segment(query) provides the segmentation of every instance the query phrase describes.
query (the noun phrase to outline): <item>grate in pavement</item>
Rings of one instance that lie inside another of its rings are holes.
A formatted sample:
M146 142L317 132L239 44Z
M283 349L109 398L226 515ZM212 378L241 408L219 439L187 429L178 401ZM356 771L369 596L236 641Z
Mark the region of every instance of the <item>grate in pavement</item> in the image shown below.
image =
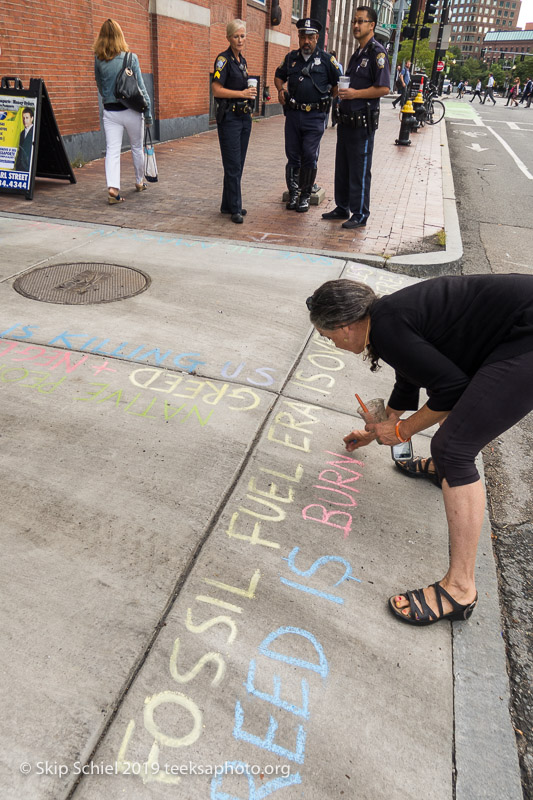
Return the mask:
M37 268L21 276L15 280L13 287L16 291L26 297L43 302L74 305L84 305L111 302L128 298L147 290L151 281L148 275L139 270L112 264L92 263L67 263Z

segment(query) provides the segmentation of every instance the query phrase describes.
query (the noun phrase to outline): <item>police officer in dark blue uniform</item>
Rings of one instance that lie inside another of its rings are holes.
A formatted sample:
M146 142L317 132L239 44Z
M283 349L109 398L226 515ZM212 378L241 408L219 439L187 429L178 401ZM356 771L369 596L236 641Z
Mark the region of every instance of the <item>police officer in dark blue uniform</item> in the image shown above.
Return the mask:
M373 36L377 20L376 11L369 6L361 6L356 9L353 22L353 33L360 47L352 56L345 74L350 77L350 85L348 89L339 88L340 97L335 168L335 209L321 216L325 219L344 219L343 228L353 229L365 226L369 215L371 168L375 131L378 127L380 98L389 93L390 75L389 63L385 49Z
M251 119L254 99L257 93L256 87L248 86L247 63L241 53L246 37L245 23L239 19L228 22L226 34L231 47L216 57L212 87L213 94L217 101L217 111L216 116L219 141L224 169L224 183L221 207L221 213L230 214L233 223L242 223L247 211L242 208L241 181L252 124Z
M285 147L287 159L286 176L289 199L286 207L301 212L307 212L317 169L320 141L325 129L332 96L336 96L338 79L341 71L334 57L317 47L318 34L323 26L311 17L297 21L300 49L289 52L275 72L275 83L280 101L284 108L285 118ZM287 82L288 92L283 88Z

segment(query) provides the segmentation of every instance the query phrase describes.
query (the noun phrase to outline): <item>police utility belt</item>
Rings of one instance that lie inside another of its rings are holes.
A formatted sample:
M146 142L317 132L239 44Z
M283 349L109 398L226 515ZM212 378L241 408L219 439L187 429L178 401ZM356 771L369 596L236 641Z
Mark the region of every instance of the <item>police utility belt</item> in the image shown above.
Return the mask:
M371 132L377 130L379 125L379 109L374 110L367 110L359 112L344 113L339 111L338 116L338 123L353 128L363 128Z
M246 114L250 114L252 111L252 105L246 100L237 100L233 101L229 101L229 109L237 116L242 116Z
M290 97L286 105L289 110L298 110L306 112L317 111L328 112L331 105L331 97L323 98L319 102L311 103L298 103L294 98Z
M247 101L249 100L234 100L222 99L217 101L216 120L219 123L223 121L226 111L231 111L237 117L243 116L252 113L253 108L252 104Z

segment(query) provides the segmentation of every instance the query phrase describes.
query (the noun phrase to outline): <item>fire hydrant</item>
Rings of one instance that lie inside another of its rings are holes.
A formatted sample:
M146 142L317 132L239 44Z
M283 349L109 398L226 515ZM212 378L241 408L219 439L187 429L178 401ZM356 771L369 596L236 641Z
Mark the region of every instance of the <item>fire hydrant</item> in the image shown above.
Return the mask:
M421 89L415 97L412 102L414 108L414 112L417 123L415 130L424 125L424 123L427 114Z
M409 146L411 142L409 135L412 130L419 126L416 119L415 114L411 100L408 99L402 109L401 116L401 124L399 138L395 140L395 144L398 145Z

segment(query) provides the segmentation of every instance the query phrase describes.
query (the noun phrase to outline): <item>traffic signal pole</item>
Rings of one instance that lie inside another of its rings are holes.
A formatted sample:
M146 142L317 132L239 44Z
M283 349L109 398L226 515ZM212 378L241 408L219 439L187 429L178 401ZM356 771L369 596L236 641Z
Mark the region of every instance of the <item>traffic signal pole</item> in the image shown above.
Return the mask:
M393 92L395 88L396 72L396 67L398 56L401 31L403 21L404 7L404 0L399 0L399 5L397 21L397 26L396 28L392 63L391 68L391 83L390 88Z
M442 40L444 27L448 20L448 16L449 0L443 0L443 6L439 26L435 52L430 81L435 85L437 82L437 66L447 50L441 50Z
M411 0L411 6L407 24L414 27L413 45L411 57L411 69L413 72L415 65L415 54L419 28L418 21L420 7L422 0Z

